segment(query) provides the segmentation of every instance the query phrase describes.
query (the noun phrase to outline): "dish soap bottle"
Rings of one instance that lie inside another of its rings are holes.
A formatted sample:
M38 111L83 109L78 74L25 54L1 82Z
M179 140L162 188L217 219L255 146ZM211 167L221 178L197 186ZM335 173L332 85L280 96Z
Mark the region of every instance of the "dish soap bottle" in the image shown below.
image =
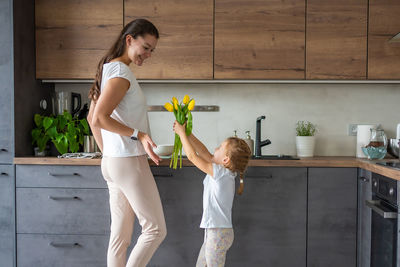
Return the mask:
M254 141L252 138L251 140L250 131L246 131L245 134L246 132L246 138L243 140L246 142L249 147L251 151L251 154L253 157L254 153Z

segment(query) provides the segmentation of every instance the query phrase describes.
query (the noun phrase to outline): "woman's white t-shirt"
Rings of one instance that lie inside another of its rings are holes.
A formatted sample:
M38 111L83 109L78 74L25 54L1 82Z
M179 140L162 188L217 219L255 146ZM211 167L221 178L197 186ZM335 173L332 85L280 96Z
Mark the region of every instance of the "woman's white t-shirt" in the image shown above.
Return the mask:
M150 134L147 110L147 105L145 97L137 81L132 72L126 64L118 61L104 64L103 67L101 87L102 92L108 80L119 77L128 80L130 84L129 88L122 100L112 112L111 117L121 123L133 129L137 129L142 132ZM138 156L146 154L143 146L140 141L133 140L129 137L120 135L116 133L101 129L103 144L103 155L111 157L123 157Z
M235 191L235 178L237 174L224 167L224 166L213 163L213 177L209 175L206 176L203 182L204 187L203 198L203 214L200 226L202 228L232 228L231 212Z

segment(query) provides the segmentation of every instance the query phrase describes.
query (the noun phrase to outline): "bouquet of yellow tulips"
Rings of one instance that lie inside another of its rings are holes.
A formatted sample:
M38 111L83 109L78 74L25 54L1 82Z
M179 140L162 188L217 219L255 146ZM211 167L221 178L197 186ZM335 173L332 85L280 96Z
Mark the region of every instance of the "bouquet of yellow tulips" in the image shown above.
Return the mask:
M191 112L195 105L195 100L190 98L188 95L185 95L181 104L176 97L173 97L171 103L167 102L164 106L169 112L173 112L178 123L182 125L186 123L186 135L190 135L192 131L192 116ZM177 169L178 159L180 156L180 168L182 168L182 144L179 135L175 134L174 148L170 164L170 169L173 165L173 169Z

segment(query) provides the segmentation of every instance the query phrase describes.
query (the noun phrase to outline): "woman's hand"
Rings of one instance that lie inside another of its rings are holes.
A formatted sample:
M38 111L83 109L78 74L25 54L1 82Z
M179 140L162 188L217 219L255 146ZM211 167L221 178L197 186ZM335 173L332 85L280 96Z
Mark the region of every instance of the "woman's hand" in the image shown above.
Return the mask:
M152 140L150 136L145 133L139 132L138 135L138 139L142 144L146 152L156 165L159 165L159 163L161 160L159 156L153 151L153 147L157 147L155 143Z
M177 135L182 136L184 134L186 134L186 123L183 125L182 126L179 122L175 121L173 125L173 129Z

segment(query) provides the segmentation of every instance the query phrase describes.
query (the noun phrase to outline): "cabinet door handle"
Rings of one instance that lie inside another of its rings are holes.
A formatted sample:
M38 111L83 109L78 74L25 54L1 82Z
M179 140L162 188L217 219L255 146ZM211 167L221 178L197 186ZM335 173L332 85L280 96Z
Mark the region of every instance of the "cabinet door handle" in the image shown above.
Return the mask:
M2 171L0 175L3 176L8 176L8 173L3 172Z
M82 246L78 243L77 242L73 243L72 242L70 243L64 243L50 242L49 245L55 247L80 247Z
M66 176L79 176L79 173L66 174L62 174L52 173L48 172L48 175L51 176L57 177Z
M152 176L157 177L173 177L173 174L155 174Z
M378 200L366 200L365 202L368 207L369 207L375 212L381 216L386 219L395 219L398 217L397 212L389 211L382 209L380 203L382 201Z
M48 196L49 199L56 200L80 200L82 199L77 196L66 197L64 196Z
M2 148L1 147L0 152L8 152L8 150L4 148Z
M364 182L369 182L369 179L365 177L362 176L358 178L360 179L360 180Z
M272 175L256 176L248 176L244 175L244 179L246 180L247 179L253 179L251 178L256 179L272 179L273 177Z

